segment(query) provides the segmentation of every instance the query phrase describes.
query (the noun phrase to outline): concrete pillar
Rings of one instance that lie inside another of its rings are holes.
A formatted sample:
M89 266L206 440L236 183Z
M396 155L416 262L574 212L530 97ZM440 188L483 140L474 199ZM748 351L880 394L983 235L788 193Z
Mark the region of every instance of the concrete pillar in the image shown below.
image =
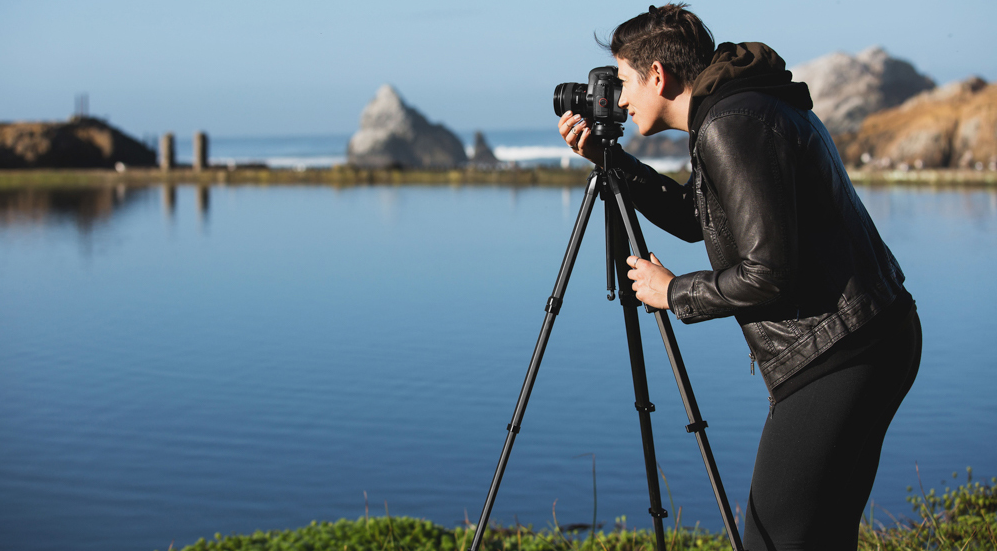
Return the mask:
M209 167L208 166L208 138L205 132L198 131L194 133L193 140L193 168L196 172Z
M176 166L175 157L175 142L173 133L170 132L163 134L160 140L160 168L163 170L170 170Z

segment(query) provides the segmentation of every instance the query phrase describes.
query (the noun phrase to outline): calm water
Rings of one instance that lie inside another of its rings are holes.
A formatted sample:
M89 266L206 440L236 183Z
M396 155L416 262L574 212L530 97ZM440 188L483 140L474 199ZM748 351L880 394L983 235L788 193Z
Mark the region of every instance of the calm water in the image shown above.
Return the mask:
M183 185L172 195L162 189L0 194L0 531L3 549L165 549L215 534L296 527L315 519L355 518L370 513L424 517L446 526L477 520L581 198L581 190L451 187L333 189L320 187L216 187L203 191ZM862 197L905 270L922 317L926 338L921 374L888 435L873 500L896 515L908 513L905 488L917 484L916 462L926 487L941 488L969 464L981 478L997 475L997 371L994 307L997 302L997 195L988 191L861 190ZM605 300L601 205L597 207L491 518L548 526L554 505L560 523L585 522L592 518L592 454L596 460L599 522L626 515L631 526L649 526L640 442L619 304ZM735 503L745 502L757 438L768 409L763 382L750 374L746 347L735 323L723 320L675 328L728 492ZM642 316L658 456L685 524L721 528L715 504L651 316ZM650 248L676 272L707 266L703 244L683 244L644 223Z

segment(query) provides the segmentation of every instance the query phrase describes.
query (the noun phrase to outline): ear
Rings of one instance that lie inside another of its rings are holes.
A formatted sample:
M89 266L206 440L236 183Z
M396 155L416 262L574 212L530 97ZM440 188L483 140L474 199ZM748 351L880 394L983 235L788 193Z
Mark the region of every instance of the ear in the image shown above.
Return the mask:
M659 96L663 97L667 82L670 76L665 70L659 61L654 61L649 69L647 78L650 84Z

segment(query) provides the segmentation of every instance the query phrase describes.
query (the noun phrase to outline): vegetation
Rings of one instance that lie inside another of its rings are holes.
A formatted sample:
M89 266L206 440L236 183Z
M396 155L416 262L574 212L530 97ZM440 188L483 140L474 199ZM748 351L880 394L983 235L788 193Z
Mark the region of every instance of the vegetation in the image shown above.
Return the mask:
M888 525L870 515L860 526L859 549L873 551L953 550L976 551L997 549L997 478L990 479L989 483L972 482L972 469L967 469L967 482L954 489L947 488L941 495L921 489L907 497L918 520L890 518ZM470 546L475 529L471 525L448 529L420 519L364 516L355 521L317 522L295 530L260 532L248 535L215 536L211 541L201 539L183 551L431 551L463 551ZM488 527L483 538L481 549L511 551L624 551L653 550L655 539L653 531L628 529L625 517L618 518L612 531L589 531L587 526L576 528L558 526L555 515L553 525L536 531L532 526ZM665 537L668 551L692 550L706 551L731 549L725 535L681 526L677 520L676 525L667 529Z
M583 186L588 182L589 169L563 169L555 167L535 167L495 170L468 168L464 169L362 169L346 166L297 170L246 166L237 168L213 167L199 171L186 167L165 171L155 168L129 168L121 173L110 169L20 169L0 170L0 189L87 187L98 186L205 185L255 185L310 184L342 187L364 185L417 185L421 184L543 186ZM849 175L856 186L870 186L895 185L937 187L963 187L991 189L997 184L997 171L950 170L889 171L850 171ZM688 180L688 173L668 173L670 177L680 182Z
M130 185L139 186L170 184L216 185L220 184L239 185L243 184L258 185L309 184L344 186L383 184L469 184L534 185L577 186L586 184L589 170L546 167L520 168L503 170L467 169L363 169L346 166L336 166L331 168L287 169L269 169L265 167L240 167L230 170L224 167L214 167L199 171L188 168L180 168L164 171L157 168L130 168L122 172L106 169L44 169L0 170L0 190L29 187L73 187Z

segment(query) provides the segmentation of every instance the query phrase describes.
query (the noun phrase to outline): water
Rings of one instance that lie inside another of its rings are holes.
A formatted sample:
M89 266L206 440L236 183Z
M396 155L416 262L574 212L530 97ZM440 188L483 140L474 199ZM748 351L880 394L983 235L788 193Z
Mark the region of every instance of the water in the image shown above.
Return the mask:
M297 527L316 519L359 518L365 513L420 516L446 526L478 518L579 204L582 190L487 187L212 187L180 186L173 197L162 189L0 193L0 531L5 549L167 549L215 535ZM896 515L908 514L905 487L918 484L915 463L927 488L965 481L964 467L973 466L978 477L997 476L997 415L993 304L997 303L997 194L986 191L929 191L894 188L859 191L907 274L926 332L921 374L887 436L874 501ZM600 523L626 514L630 526L650 526L641 450L620 307L606 300L600 206L596 208L492 516L497 521L535 524L586 522L592 518L592 454L595 459ZM675 328L731 501L744 506L757 438L768 409L762 380L749 375L747 347L731 319ZM684 431L685 419L652 316L642 316L657 452L675 503L685 525L722 526L694 439ZM707 266L703 244L683 244L643 222L650 248L676 273Z
M306 136L209 137L209 163L216 165L262 164L275 168L319 168L345 164L350 133ZM499 160L508 163L516 163L522 166L553 165L580 167L592 165L571 151L557 133L556 126L552 124L546 128L539 129L497 130L484 132L486 140ZM649 165L661 171L678 171L687 165L688 158L643 159ZM192 139L188 137L177 137L177 159L179 163L191 164L193 157ZM474 130L456 133L464 143L469 156L473 154ZM625 144L628 138L636 134L636 128L626 128L624 138L619 142Z

